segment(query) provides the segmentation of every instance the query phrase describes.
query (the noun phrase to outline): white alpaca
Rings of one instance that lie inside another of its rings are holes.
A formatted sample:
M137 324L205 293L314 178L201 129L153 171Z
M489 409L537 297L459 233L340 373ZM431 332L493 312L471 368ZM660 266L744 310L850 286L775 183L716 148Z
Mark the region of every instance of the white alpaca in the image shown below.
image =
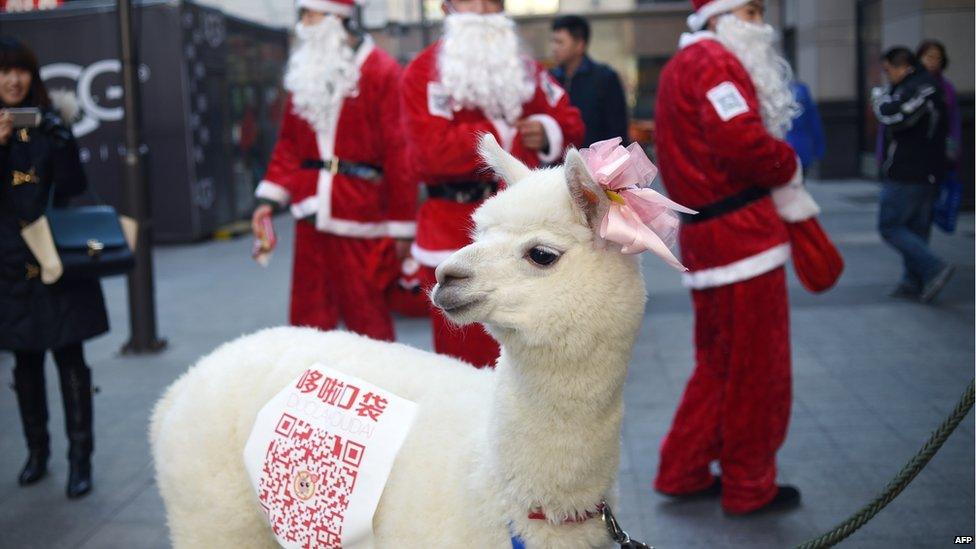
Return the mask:
M532 171L503 151L489 135L482 142L482 154L510 188L487 201L475 214L475 242L454 254L438 269L433 301L455 322L482 322L503 347L496 370L478 370L458 361L401 345L373 341L353 334L294 328L268 329L224 345L198 363L170 387L155 408L151 426L151 441L159 489L165 502L172 541L177 548L274 547L275 543L242 464L242 451L259 408L315 361L367 380L418 404L417 418L395 462L373 521L377 548L511 547L509 527L523 538L528 548L577 548L610 547L612 543L600 518L565 523L563 519L593 512L604 497L612 500L619 459L623 385L646 298L637 256L625 255L595 235L595 228L609 205L607 196L590 178L580 154L570 150L564 167ZM528 518L533 509L542 509L549 521Z

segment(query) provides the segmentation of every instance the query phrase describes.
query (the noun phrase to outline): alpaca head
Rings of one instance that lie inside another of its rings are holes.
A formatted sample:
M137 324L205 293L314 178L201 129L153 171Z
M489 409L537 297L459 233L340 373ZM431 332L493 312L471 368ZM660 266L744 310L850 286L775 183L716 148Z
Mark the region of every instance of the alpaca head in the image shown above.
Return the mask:
M484 136L480 147L485 162L507 183L507 189L488 200L474 213L473 243L454 254L436 269L437 283L432 293L433 302L456 324L481 323L503 344L558 345L569 351L590 346L594 338L621 338L629 344L633 340L643 314L646 294L637 256L621 254L620 247L608 244L596 234L610 199L593 181L578 151L569 151L564 166L533 171L502 149L491 135Z

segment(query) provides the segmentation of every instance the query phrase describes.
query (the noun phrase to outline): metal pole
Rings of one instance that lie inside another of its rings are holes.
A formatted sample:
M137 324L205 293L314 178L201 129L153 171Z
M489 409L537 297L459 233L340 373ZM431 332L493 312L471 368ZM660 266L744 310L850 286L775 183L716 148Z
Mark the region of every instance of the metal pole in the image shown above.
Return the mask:
M419 4L420 26L422 42L422 49L427 47L431 42L430 30L427 19L424 0L417 0Z
M124 103L125 152L123 166L122 200L125 210L138 224L134 269L129 273L127 282L129 299L130 339L122 348L122 354L134 354L158 352L165 348L166 341L157 337L152 258L152 232L149 199L144 167L141 157L141 129L138 72L132 32L132 11L131 0L118 0L117 5Z

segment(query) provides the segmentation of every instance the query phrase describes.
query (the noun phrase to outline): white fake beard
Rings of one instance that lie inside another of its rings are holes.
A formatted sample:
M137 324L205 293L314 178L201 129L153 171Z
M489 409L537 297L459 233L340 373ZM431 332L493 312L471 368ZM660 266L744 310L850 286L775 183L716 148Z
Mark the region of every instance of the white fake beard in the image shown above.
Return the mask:
M800 107L796 102L789 85L793 79L793 72L788 62L775 50L775 31L769 24L759 25L740 20L730 13L719 19L716 30L719 41L736 56L748 72L757 92L764 124L768 131L777 138L782 138L792 126L792 121L800 112Z
M298 23L295 30L298 45L289 58L283 85L292 95L292 103L294 112L313 126L318 132L329 131L334 117L338 117L344 98L358 94L359 68L355 61L355 53L348 43L348 34L338 17L328 16L317 24L308 26Z
M489 118L503 119L512 125L522 115L522 106L535 94L535 84L526 61L522 56L514 22L503 14L451 14L446 17L444 35L438 55L437 64L441 83L452 98L455 108L460 109L470 108L479 109Z

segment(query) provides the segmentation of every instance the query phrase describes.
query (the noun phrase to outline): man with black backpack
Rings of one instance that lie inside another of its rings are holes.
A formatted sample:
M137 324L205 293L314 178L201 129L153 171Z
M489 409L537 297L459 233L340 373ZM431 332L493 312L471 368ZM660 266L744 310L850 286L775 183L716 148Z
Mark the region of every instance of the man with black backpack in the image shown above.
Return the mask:
M880 198L879 229L882 237L904 257L904 272L901 281L891 295L931 302L952 276L955 268L932 253L928 245L932 221L932 210L946 167L946 135L948 129L945 104L940 86L928 72L921 67L912 51L904 47L896 47L885 52L881 59L883 70L889 82L888 88L876 88L873 93L874 112L883 127L884 153L881 168L882 188Z

